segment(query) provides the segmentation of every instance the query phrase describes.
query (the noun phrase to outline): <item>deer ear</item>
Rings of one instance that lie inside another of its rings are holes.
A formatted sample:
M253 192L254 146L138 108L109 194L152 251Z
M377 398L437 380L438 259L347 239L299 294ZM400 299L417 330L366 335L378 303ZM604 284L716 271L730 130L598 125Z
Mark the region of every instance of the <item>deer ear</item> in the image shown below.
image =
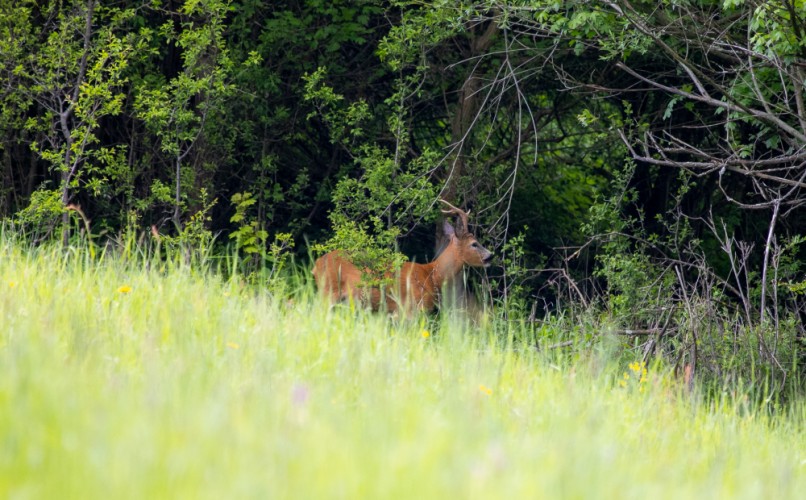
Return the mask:
M455 236L455 229L447 219L443 221L443 231L446 236Z

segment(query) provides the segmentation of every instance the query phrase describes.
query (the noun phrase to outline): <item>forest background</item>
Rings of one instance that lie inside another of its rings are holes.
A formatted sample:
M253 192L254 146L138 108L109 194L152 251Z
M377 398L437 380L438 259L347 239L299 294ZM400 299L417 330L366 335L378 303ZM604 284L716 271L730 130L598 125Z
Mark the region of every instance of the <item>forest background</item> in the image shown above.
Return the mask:
M358 262L381 268L407 257L421 262L433 258L442 236L434 231L439 197L470 210L477 236L499 256L491 270L467 276L476 297L502 319L540 326L545 321L568 321L568 332L591 346L610 333L645 357L662 356L687 377L720 382L752 379L777 394L802 391L804 340L803 204L806 200L806 6L803 1L391 1L186 1L1 0L0 13L0 211L6 230L37 244L52 240L109 247L133 240L213 256L239 254L238 271L265 286L291 254L301 263L326 248L346 248Z

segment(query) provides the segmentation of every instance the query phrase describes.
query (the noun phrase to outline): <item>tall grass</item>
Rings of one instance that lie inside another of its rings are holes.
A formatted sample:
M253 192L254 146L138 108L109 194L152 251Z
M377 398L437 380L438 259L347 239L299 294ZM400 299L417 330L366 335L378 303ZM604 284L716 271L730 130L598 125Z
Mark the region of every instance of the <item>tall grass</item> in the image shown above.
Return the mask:
M721 400L703 402L655 367L617 367L594 354L573 360L545 356L490 333L493 327L475 328L453 321L396 323L385 317L321 304L307 285L291 286L291 300L173 264L150 264L106 256L93 259L60 249L27 249L4 240L0 244L0 498L666 498L799 498L806 489L806 412L802 404L792 405L786 414L771 416L729 390Z

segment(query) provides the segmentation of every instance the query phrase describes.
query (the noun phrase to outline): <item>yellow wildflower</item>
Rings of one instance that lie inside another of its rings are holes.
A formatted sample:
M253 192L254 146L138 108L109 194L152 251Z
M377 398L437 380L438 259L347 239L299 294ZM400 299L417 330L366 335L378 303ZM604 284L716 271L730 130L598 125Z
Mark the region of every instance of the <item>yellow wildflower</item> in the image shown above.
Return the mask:
M132 287L128 285L121 285L117 290L118 293L126 294L131 292L132 291Z
M8 282L8 286L11 288L13 288L15 287L17 283L14 281L12 280Z
M421 332L421 336L425 339L429 338L430 336L430 332L426 330L424 330Z
M625 380L621 380L620 379L619 384L621 387L625 387L627 386L627 382Z
M485 394L489 396L492 394L492 389L485 386L486 385L480 384L479 386L479 390Z
M645 362L634 362L629 364L629 369L634 372L637 373L641 372L646 370L645 366L646 366Z
M232 349L237 349L239 348L239 344L232 342L227 342L226 346Z

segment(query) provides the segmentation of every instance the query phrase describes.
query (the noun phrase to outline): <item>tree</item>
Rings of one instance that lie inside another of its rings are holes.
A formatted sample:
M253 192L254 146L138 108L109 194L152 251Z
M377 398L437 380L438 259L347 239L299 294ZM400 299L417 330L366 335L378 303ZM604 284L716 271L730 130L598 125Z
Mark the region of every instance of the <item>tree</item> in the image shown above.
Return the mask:
M11 35L2 65L12 87L7 88L5 110L19 118L25 116L24 129L36 137L30 146L49 166L49 171L58 175L57 188L41 187L27 213L30 220L62 214L63 239L66 243L69 234L67 208L79 190L85 190L97 195L104 191L107 183L115 180L123 166L124 147L99 145L98 130L103 118L121 113L124 97L122 89L126 82L126 69L131 55L139 43L135 35L126 33L124 26L133 11L101 7L93 1L51 2L40 8L35 2L18 3L13 7L4 4L2 20L5 32ZM36 29L38 24L44 29L40 34Z
M791 329L785 342L781 340L781 323L804 306L797 294L786 296L780 284L788 280L799 281L799 265L787 265L799 243L802 223L796 209L804 204L806 125L804 104L803 41L806 12L801 2L654 2L617 0L596 2L531 3L489 2L483 5L497 13L497 22L526 38L557 39L557 47L569 46L581 57L591 53L602 62L589 71L576 71L555 53L544 58L569 90L588 92L619 107L620 117L612 122L637 166L624 186L638 194L622 197L620 210L635 210L632 215L614 225L609 237L628 238L629 244L608 247L622 253L606 273L615 292L624 270L654 265L639 288L652 289L679 302L689 317L697 315L696 297L715 302L714 294L725 294L735 301L721 312L708 308L706 323L725 321L737 306L743 317L741 340L756 350L761 361L786 378L786 372L779 360L782 352L797 351L797 341ZM580 116L587 122L599 121L603 116L591 112ZM788 218L794 233L782 233L782 221ZM698 345L696 328L691 345L696 353ZM677 277L667 282L656 275ZM650 260L636 261L635 256L647 256Z
M224 36L225 16L229 8L229 1L213 1L209 2L188 2L177 12L180 29L175 30L173 19L162 25L161 33L169 43L174 43L181 52L181 71L168 81L158 78L148 79L138 88L135 106L138 116L158 139L160 151L165 155L164 160L173 170L173 208L171 217L175 226L181 231L183 224L183 215L189 190L188 185L195 183L195 177L203 175L206 166L204 158L200 158L189 166L185 164L192 152L199 149L210 115L222 112L223 102L231 93L232 89L229 79L230 62ZM253 58L246 64L258 64L258 60Z

